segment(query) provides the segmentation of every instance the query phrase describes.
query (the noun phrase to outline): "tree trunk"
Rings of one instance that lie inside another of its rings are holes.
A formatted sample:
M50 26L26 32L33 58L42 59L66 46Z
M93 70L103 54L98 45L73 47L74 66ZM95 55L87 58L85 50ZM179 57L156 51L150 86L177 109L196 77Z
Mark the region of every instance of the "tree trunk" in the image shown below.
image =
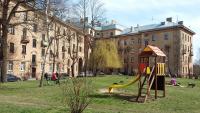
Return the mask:
M72 77L76 77L74 75L74 64L72 64L71 67L71 73Z
M3 24L2 27L3 28L2 31L2 47L0 47L4 50L2 50L3 52L2 67L1 72L2 70L1 74L2 72L1 78L1 82L6 82L7 67L7 63L8 51L8 46L7 41L8 33L7 28L8 30L8 26Z

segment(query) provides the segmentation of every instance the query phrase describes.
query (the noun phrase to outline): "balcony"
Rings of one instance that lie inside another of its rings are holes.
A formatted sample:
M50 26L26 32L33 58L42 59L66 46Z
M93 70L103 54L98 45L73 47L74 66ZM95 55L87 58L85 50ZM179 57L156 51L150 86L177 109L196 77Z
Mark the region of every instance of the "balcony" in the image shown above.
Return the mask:
M29 37L27 36L22 35L21 39L21 43L24 44L26 44L30 42Z
M182 52L183 55L186 54L186 49L183 49Z
M47 47L48 46L48 42L44 40L42 40L41 43L41 47Z
M190 56L193 56L194 55L192 50L190 53Z
M31 65L31 67L36 67L37 65L37 63L36 62L32 62Z

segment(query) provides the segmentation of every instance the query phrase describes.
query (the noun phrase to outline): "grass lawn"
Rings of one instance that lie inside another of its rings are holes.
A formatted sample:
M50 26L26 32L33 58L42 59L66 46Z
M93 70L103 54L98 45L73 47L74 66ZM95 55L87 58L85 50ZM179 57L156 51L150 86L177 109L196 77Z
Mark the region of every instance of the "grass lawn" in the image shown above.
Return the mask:
M132 85L126 88L118 89L116 93L112 95L109 95L101 92L102 90L107 88L111 83L122 81L126 83L133 78L132 77L124 76L105 76L103 77L89 77L93 82L94 91L95 93L91 96L92 102L87 108L84 112L87 113L200 113L200 80L182 79L178 79L177 81L186 86L190 82L197 84L194 88L190 88L186 87L182 88L177 86L166 86L166 98L159 98L156 100L147 101L146 103L141 103L133 102L137 93L137 84ZM45 86L41 88L38 87L39 81L26 81L24 82L17 82L1 84L0 87L0 113L69 113L69 112L62 102L62 91L60 86L56 85Z

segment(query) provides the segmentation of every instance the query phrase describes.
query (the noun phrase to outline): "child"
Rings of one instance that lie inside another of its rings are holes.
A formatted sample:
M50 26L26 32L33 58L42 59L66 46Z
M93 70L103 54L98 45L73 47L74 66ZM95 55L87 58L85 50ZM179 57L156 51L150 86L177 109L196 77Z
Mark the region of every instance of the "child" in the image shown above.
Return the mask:
M57 81L57 78L56 73L53 73L52 75L52 79L53 81Z
M173 86L177 85L176 80L177 79L173 78L171 79L171 83Z

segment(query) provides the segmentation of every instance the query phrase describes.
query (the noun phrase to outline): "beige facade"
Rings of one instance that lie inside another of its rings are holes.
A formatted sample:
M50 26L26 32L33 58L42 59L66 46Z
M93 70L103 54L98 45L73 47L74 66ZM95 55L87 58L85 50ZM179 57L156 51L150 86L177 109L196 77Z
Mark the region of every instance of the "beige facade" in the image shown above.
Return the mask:
M76 77L81 70L84 62L84 36L82 32L77 28L72 25L67 24L56 18L49 18L49 21L51 21L49 29L49 37L47 37L47 33L44 29L46 25L45 24L45 14L41 12L34 12L28 11L30 12L26 12L16 13L14 17L11 22L12 23L26 22L30 24L21 24L14 27L9 27L8 44L9 47L8 52L8 68L7 73L11 73L21 77L29 75L31 77L36 78L40 78L44 61L44 57L47 52L45 69L47 73L52 73L54 67L54 72L65 73L71 75L71 71L72 71L71 67L73 62L72 57L76 55L78 56L74 61L75 65L74 66L74 73ZM19 11L29 8L26 6L20 6ZM70 39L70 43L69 40L67 40ZM71 53L71 58L70 56Z
M117 35L111 38L115 40L116 40L116 44L118 44L118 51L123 61L124 66L119 71L126 74L130 74L137 73L138 67L138 56L145 46L149 44L149 45L153 45L159 47L167 56L166 63L167 65L166 72L170 74L176 74L180 76L185 76L193 74L193 55L192 38L195 33L191 30L183 25L183 22L174 23L169 20L165 21L167 22L163 22L157 25L151 25L154 27L148 26L138 26L133 29L132 26L129 32L123 34ZM106 37L108 39L112 37L107 37Z

